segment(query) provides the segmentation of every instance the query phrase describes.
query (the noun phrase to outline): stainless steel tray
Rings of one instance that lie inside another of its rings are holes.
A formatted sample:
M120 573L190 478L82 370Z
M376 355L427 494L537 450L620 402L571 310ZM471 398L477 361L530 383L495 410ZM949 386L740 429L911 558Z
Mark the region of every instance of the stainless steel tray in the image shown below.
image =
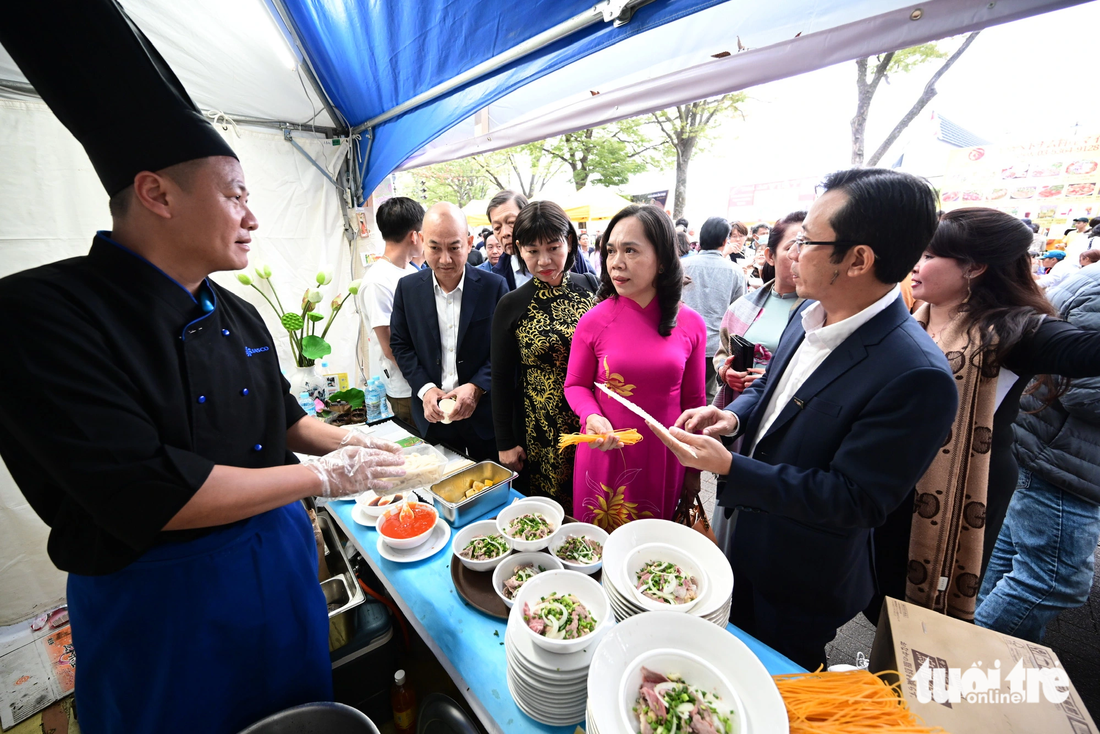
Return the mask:
M323 536L325 548L325 562L331 577L321 583L329 610L328 615L330 619L340 614L355 608L366 601L366 595L360 587L350 563L340 543L334 524L326 510L317 511L317 520Z
M443 478L429 487L439 513L454 527L465 525L493 508L503 505L507 500L512 483L518 474L509 469L491 461L483 461ZM463 497L471 481L492 482L490 487L469 498Z

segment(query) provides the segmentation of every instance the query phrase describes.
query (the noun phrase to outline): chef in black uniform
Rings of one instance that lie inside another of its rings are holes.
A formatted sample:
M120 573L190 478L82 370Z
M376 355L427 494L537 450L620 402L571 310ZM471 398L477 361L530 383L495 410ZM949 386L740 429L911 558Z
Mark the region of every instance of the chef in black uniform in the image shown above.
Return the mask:
M332 697L326 602L318 584L316 544L300 498L353 494L401 473L397 446L360 437L304 416L280 371L273 340L255 308L206 278L212 272L245 268L256 219L249 209L243 171L234 153L202 116L159 54L113 0L24 4L6 9L0 40L44 100L83 144L111 199L112 230L97 233L88 254L0 279L0 309L9 314L0 379L11 386L30 375L42 389L32 397L12 390L0 396L0 455L37 514L51 527L47 551L57 567L70 573L67 592L74 645L79 661L75 688L79 720L84 734L153 732L230 733L284 707ZM323 456L309 465L298 464L293 451Z

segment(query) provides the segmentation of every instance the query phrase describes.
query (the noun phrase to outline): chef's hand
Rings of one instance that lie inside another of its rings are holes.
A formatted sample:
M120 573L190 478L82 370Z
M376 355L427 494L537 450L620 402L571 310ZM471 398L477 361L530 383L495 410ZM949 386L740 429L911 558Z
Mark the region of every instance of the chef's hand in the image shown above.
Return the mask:
M738 420L736 415L729 411L720 409L714 406L706 406L685 411L676 421L675 428L692 433L700 433L706 436L732 435L738 429Z
M476 408L479 401L484 392L481 388L472 383L467 383L457 387L442 397L456 400L456 405L449 417L452 422L462 420L471 416Z
M517 446L512 449L498 452L499 462L503 465L517 472L522 471L527 456L522 446Z
M675 427L669 430L670 435L681 443L674 441L665 441L659 431L655 433L673 453L683 466L704 471L709 471L722 476L727 475L730 471L732 463L732 453L716 439L709 436L692 434ZM691 447L695 451L695 456L685 449L685 445Z
M304 465L321 479L321 490L317 495L329 498L337 498L361 493L369 489L385 489L392 485L381 480L388 477L400 477L405 475L403 456L398 453L356 446L347 446L310 462Z
M392 453L400 453L401 447L397 444L387 440L374 437L368 436L356 431L347 431L347 435L341 440L340 447L349 446L358 446L371 449L375 449Z
M598 414L592 414L586 419L585 434L601 434L601 436L588 446L604 451L623 447L618 437L613 434L614 428L606 418Z
M444 397L443 391L437 387L432 387L423 395L423 409L426 420L430 423L437 423L443 420L444 416L438 405L439 400Z

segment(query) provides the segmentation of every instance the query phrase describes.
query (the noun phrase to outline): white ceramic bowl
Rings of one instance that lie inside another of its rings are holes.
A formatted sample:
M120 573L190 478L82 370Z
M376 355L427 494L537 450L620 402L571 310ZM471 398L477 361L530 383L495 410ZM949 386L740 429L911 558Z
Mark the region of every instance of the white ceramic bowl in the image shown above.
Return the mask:
M595 525L587 523L568 523L560 527L551 538L548 548L551 554L557 557L557 549L571 536L582 536L600 543L601 549L606 544L609 534L601 528ZM584 564L562 558L558 558L566 569L578 571L588 574L594 574L601 568L603 563L601 550L600 560L592 564Z
M603 588L588 575L568 570L543 572L528 581L518 592L510 615L518 615L517 620L522 628L521 632L531 638L535 645L551 653L573 653L597 644L603 635L613 624L613 612ZM532 631L522 617L525 603L533 607L542 598L554 592L560 595L572 594L587 608L596 621L596 628L590 633L580 638L567 640L550 639Z
M531 499L514 503L501 509L496 519L496 524L499 531L512 540L513 548L520 552L531 552L545 549L548 545L553 534L562 525L556 511L551 505ZM505 531L509 524L517 518L524 514L540 513L548 522L550 526L550 532L546 537L535 540L522 540L511 536Z
M679 675L683 681L718 696L724 705L732 710L738 723L737 731L746 731L744 707L733 687L720 671L702 658L679 649L661 648L643 653L628 664L620 681L618 691L619 711L625 732L636 733L640 731L639 719L633 710L643 679L642 668L668 676Z
M513 500L513 504L527 502L536 502L549 506L554 509L554 515L559 525L564 522L565 514L563 506L556 501L548 497L540 496L535 496L531 497L523 497Z
M400 511L406 502L399 503L389 507L379 516L377 528L386 545L396 549L405 550L422 545L431 534L439 520L438 511L431 505L425 503L415 502L411 497L406 504L418 506L419 511L429 510L435 517L435 521L429 529L413 537L400 539L387 536L382 530L383 525L390 516Z
M406 499L411 496L415 496L411 491L378 493L373 490L370 490L356 498L356 504L361 507L363 512L368 516L374 518L379 517L386 508L390 506L391 502L381 505L371 505L370 502L379 497L386 498L395 496L399 497L398 502Z
M546 553L540 552L529 552L525 553L514 553L504 557L494 570L492 582L495 591L508 608L513 607L513 600L505 597L502 591L505 581L513 576L517 567L528 565L541 566L545 571L562 570L564 566L560 560Z
M671 611L686 612L696 605L706 594L708 582L707 575L700 565L690 556L675 546L663 543L649 543L637 547L627 555L624 566L626 579L630 586L631 601L649 611ZM694 600L681 604L668 604L654 600L642 594L636 587L636 573L649 561L668 561L678 566L687 574L696 578L697 594Z
M472 560L464 557L459 554L474 537L500 534L494 520L483 520L466 526L456 533L452 542L453 555L467 568L474 571L485 572L494 570L512 551L512 540L506 536L502 536L508 548L505 552L494 558L486 560Z

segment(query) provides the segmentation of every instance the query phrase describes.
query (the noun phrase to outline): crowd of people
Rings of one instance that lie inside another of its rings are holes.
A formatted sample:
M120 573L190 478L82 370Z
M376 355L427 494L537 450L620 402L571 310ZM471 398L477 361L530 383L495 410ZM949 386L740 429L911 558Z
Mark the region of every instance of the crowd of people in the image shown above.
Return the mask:
M382 377L394 411L428 440L515 468L525 491L557 498L573 516L613 529L638 518L683 519L685 505L697 506L702 471L719 477L714 528L736 575L730 621L809 669L817 668L838 628L862 611L873 619L886 593L1026 639L1039 639L1048 620L1087 596L1100 524L1100 273L1089 221L1078 220L1056 249L1025 222L987 208L937 213L937 195L926 181L892 169L854 169L833 173L807 212L792 212L771 225L707 220L694 255L689 227L649 204L624 207L595 241L578 234L560 206L503 190L490 201L480 250L457 206L391 198L376 209L385 249L364 280L361 308L369 321L371 373ZM64 15L26 2L0 30L0 42L45 102L85 148L109 199L112 228L95 234L88 253L0 279L0 305L12 314L0 378L14 386L33 374L41 389L31 411L19 390L0 394L0 456L36 514L50 527L48 554L65 573L73 643L80 656L75 692L82 727L89 731L233 732L288 706L333 698L327 605L318 581L318 545L302 499L352 497L405 473L399 446L309 418L288 391L269 330L255 307L208 276L246 267L256 220L241 164L151 44L116 2L74 4ZM115 134L101 124L121 111L168 135ZM559 437L578 430L596 436L590 444L558 452ZM610 394L634 403L663 425L642 423ZM153 617L164 634L135 635L134 621ZM643 438L626 446L614 431L630 428Z
M834 173L812 207L751 228L713 216L695 233L654 205L627 206L608 223L592 259L561 207L504 190L491 200L487 214L500 249L489 283L460 266L469 247L462 213L450 203L424 211L411 199L393 198L379 206L378 222L389 248L422 241L431 272L398 280L390 323L372 327L417 396L412 418L427 436L517 470L521 490L556 498L572 516L610 529L642 517L672 518L698 495L701 470L718 475L714 530L738 577L731 620L806 666L817 666L837 628L862 611L874 622L886 594L1034 640L1053 614L1088 597L1092 555L1100 532L1099 419L1088 407L1100 372L1094 249L1075 254L1087 267L1060 282L1048 301L1032 261L1034 233L1028 223L994 210L974 208L938 213L935 193L925 181L894 171L859 169ZM626 397L672 430L675 440L664 439L596 386ZM559 436L579 431L600 436L591 444L559 452ZM370 304L386 297L369 274L364 297ZM644 440L624 446L613 431L638 429ZM460 407L447 417L437 405L448 396ZM1072 514L1074 533L1051 530Z

